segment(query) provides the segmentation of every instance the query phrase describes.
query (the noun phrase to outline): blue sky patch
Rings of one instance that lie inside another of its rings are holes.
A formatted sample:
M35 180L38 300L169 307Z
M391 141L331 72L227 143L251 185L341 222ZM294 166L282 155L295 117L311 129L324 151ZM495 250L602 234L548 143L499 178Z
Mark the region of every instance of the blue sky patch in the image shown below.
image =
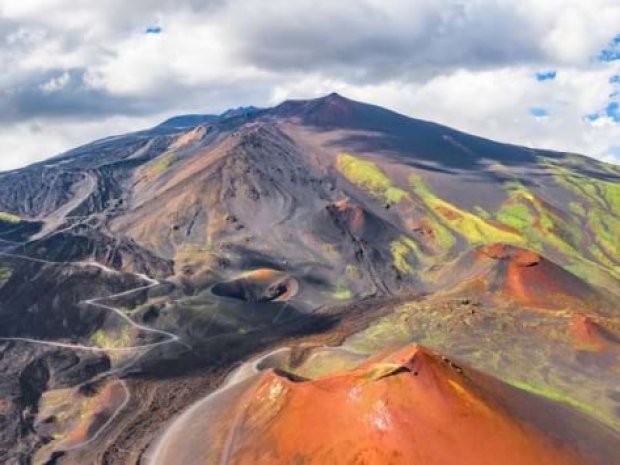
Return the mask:
M609 78L609 83L614 84L620 84L620 74L616 74L618 75L614 75Z
M536 72L535 76L538 81L542 81L553 80L555 79L557 75L557 71L555 70L550 70L546 71Z
M620 145L613 145L609 147L608 152L612 157L614 162L616 163L620 163Z
M148 26L145 31L146 34L159 34L163 31L162 27L154 25L150 26Z
M537 118L543 118L548 116L548 112L545 108L539 107L534 107L529 109L529 114Z
M599 52L598 56L598 60L602 62L610 62L620 60L620 33L614 37L604 49Z
M620 123L620 103L616 102L610 102L607 107L605 111L606 115L612 120L617 123Z
M609 103L604 109L598 112L589 114L585 116L585 119L590 122L594 122L601 118L605 117L611 121L615 123L620 123L620 103L615 101Z

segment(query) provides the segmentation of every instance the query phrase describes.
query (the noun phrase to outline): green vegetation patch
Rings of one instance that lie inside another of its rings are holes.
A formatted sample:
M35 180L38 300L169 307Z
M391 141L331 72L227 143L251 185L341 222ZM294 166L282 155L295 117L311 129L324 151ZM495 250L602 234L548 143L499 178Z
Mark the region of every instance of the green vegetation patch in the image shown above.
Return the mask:
M127 324L119 330L110 330L100 329L93 333L90 338L90 342L95 346L106 349L114 349L130 347L132 346L132 341L131 330Z
M353 292L341 281L336 282L336 287L332 295L332 297L337 300L342 301L349 300L353 298Z
M593 244L588 244L587 248L594 260L616 278L620 278L620 267L616 266L620 259L620 213L620 184L599 179L584 175L566 166L541 157L539 161L549 169L556 183L574 195L577 199L569 204L570 212L574 215L571 224L574 237L578 232L582 238L584 229L589 232L588 236ZM583 263L574 264L576 269L584 268ZM589 269L584 269L583 273L588 273ZM574 253L584 259L582 254Z
M522 238L519 234L505 230L493 224L482 217L471 212L462 209L442 199L434 194L429 187L421 177L416 175L411 175L410 180L413 191L437 216L444 225L456 233L462 236L471 244L484 244L500 242L511 243L518 243L522 242Z
M156 158L150 163L147 166L147 170L149 175L155 177L159 177L171 167L177 160L177 156L175 152L167 152Z
M450 251L456 242L456 239L449 228L445 226L438 216L438 215L431 211L430 210L428 216L424 217L423 222L431 229L433 236L433 242L441 251L446 252Z
M500 208L497 214L497 220L518 230L522 230L531 226L535 222L535 217L527 205L511 200Z
M1 212L0 210L0 221L15 224L19 223L21 221L21 217L17 215L11 213L5 212Z
M367 191L375 197L386 201L394 205L407 197L407 193L403 190L392 185L390 178L371 161L364 160L347 153L343 153L338 156L337 163L338 170L351 182Z
M415 256L419 249L416 243L412 240L402 235L399 239L395 240L390 243L390 250L392 255L393 263L396 269L402 273L410 274L414 274L414 270L410 264L409 257Z
M586 403L572 397L565 393L549 388L551 387L540 385L536 385L513 379L506 379L504 381L514 387L551 400L567 404L574 408L583 412L608 424L619 426L620 422L609 416L602 413L597 409Z

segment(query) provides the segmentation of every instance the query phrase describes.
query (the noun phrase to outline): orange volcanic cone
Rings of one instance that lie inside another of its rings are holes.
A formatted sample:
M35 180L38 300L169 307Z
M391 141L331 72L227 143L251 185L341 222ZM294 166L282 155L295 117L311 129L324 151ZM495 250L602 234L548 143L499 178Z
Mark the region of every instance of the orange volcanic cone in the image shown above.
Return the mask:
M352 371L313 380L300 380L276 370L265 371L254 388L247 391L239 406L221 456L221 463L267 465L301 464L308 465L386 465L574 465L590 463L567 444L537 426L535 422L525 420L526 414L539 399L472 371L465 372L449 360L416 345L389 355L375 358Z

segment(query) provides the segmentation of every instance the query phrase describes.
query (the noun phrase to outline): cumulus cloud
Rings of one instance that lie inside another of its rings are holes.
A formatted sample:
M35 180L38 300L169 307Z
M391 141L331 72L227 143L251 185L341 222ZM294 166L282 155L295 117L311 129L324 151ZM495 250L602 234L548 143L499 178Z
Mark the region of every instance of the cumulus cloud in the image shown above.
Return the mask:
M391 107L410 115L433 120L488 137L516 143L573 151L620 162L611 142L619 138L616 114L618 62L614 58L619 42L620 7L615 0L555 0L541 1L451 0L416 2L401 0L295 0L131 0L1 0L0 5L0 125L0 142L4 147L0 169L23 165L94 138L156 124L160 118L180 113L215 112L243 105L268 105L289 97L313 97L337 90L351 97ZM545 109L547 117L531 117L531 108Z

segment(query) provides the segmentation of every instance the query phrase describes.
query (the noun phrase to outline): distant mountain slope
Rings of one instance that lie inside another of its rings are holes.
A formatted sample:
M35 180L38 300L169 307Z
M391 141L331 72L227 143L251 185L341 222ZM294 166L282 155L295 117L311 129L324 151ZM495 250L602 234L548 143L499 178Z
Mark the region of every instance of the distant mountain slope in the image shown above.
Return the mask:
M313 231L312 219L327 205L350 200L377 217L395 231L387 244L367 244L370 254L393 255L392 263L402 279L408 279L408 268L419 270L444 255L457 253L472 245L500 242L514 243L541 252L585 279L608 286L620 277L618 244L613 235L620 225L620 171L617 167L574 155L535 150L488 141L432 123L412 119L375 106L363 104L332 94L316 100L289 101L270 109L240 109L224 113L221 117L192 115L174 118L150 131L107 139L26 169L0 174L0 210L39 219L54 215L79 192L89 176L97 185L64 215L104 214L110 226L171 259L183 244L216 246L218 234L225 234L229 243L251 249L253 239L269 226L282 231L278 247L286 247L286 230L300 226ZM321 255L328 242L310 246L312 255ZM227 224L226 216L235 216L239 224Z

